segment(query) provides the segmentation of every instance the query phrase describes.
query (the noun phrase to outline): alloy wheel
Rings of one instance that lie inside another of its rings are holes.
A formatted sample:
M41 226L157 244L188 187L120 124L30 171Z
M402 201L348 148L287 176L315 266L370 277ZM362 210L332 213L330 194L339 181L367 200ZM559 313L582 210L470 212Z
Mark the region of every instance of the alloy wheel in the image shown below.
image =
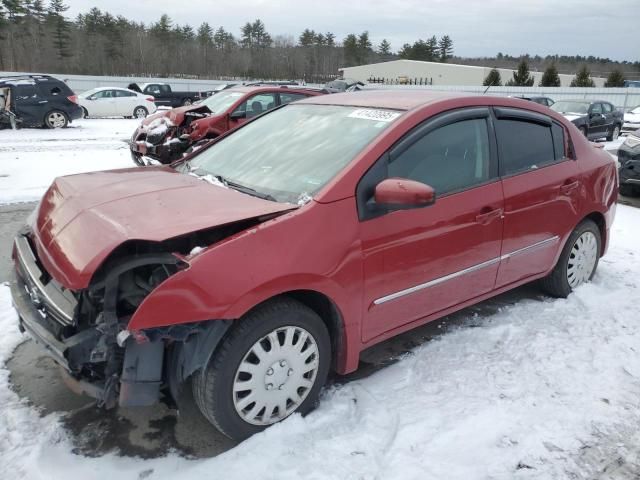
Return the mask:
M567 280L571 288L574 288L590 279L593 273L596 264L598 244L596 237L592 232L587 231L580 235L573 246L569 255L567 266Z
M53 128L60 128L64 127L66 123L66 120L65 115L59 112L52 112L47 116L49 125Z
M144 108L140 107L138 107L134 112L134 116L137 118L144 118L147 116L147 112Z
M240 363L235 374L233 386L233 403L236 411L243 420L251 424L264 426L278 422L292 413L302 404L314 385L320 364L318 346L315 338L306 329L296 326L284 326L274 330L254 343Z

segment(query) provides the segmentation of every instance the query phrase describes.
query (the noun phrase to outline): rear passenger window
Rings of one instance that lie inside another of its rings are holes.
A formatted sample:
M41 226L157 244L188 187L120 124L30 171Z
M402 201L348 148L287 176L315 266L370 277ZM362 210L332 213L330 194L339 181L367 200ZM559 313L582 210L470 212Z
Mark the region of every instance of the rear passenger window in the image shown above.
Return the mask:
M34 85L30 84L22 84L14 86L15 95L17 100L21 100L38 97L38 93Z
M428 133L391 161L388 167L388 177L397 177L415 180L432 186L438 195L466 189L487 182L495 175L491 173L487 123L485 119L472 119L461 121L438 128Z
M511 175L530 171L556 162L555 148L560 151L560 147L555 145L551 126L521 120L507 119L499 119L496 123L496 131L500 153L500 175Z
M135 96L135 93L122 90L115 90L115 96L118 97L131 97Z

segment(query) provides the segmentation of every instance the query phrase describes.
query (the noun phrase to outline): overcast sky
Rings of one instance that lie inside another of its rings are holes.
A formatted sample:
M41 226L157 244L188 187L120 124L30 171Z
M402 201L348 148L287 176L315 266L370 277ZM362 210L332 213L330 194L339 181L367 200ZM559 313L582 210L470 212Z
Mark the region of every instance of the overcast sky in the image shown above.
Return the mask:
M71 7L67 13L72 17L94 6L136 21L154 22L165 12L178 24L188 23L196 27L205 20L214 27L223 26L237 36L241 25L259 17L272 35L286 34L296 38L305 27L323 32L332 31L340 41L347 34L368 30L375 44L387 37L395 52L405 43L418 39L447 34L453 38L456 56L492 56L499 52L517 55L524 53L546 55L551 53L590 55L635 61L640 59L640 0L413 0L225 0L65 0Z

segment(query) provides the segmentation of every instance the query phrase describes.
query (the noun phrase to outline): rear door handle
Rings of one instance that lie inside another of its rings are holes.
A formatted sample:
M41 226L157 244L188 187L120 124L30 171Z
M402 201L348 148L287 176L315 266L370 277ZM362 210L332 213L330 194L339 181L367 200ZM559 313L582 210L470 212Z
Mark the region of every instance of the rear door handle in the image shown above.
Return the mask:
M475 219L476 223L487 224L497 218L502 218L503 214L503 208L490 209L490 207L484 207L480 213L476 215Z
M566 182L560 188L560 192L565 195L570 193L574 190L579 187L580 183L577 179L573 181L569 180Z

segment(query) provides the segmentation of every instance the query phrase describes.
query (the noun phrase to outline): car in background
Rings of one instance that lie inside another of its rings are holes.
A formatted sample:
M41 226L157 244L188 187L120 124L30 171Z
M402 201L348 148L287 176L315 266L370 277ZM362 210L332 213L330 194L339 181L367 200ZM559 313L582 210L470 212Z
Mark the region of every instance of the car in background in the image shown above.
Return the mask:
M78 104L77 97L67 84L60 80L48 75L17 75L0 77L0 85L7 107L15 116L15 121L19 127L35 127L60 128L65 127L74 120L82 118L83 114L82 108Z
M623 86L629 88L640 88L640 80L624 80Z
M144 118L149 114L155 113L157 108L154 102L154 97L127 89L115 87L99 87L84 92L78 95L78 102L83 109L85 117L104 117L121 116L127 118Z
M88 173L56 178L15 240L13 254L16 278L10 286L20 328L39 341L61 366L67 383L108 407L150 406L166 395L174 398L189 384L203 416L225 434L240 441L297 412L304 415L314 407L330 371L343 375L357 370L361 353L379 342L519 286L538 280L548 293L563 298L592 278L608 244L618 196L617 169L609 154L591 145L564 117L535 103L500 97L476 96L446 92L390 90L315 96L271 110L172 165ZM239 90L244 95L264 95L257 91Z
M542 96L526 96L522 95L524 96L516 96L513 98L519 98L537 103L546 106L550 107L555 103L554 100L548 97Z
M588 139L593 140L601 138L605 138L609 141L616 140L621 132L623 121L623 114L610 103L605 101L572 100L560 100L554 103L550 108L559 113L572 122Z
M166 83L146 83L142 84L132 83L126 87L130 90L154 97L155 104L159 107L161 106L174 108L180 106L188 106L201 99L202 95L198 92L174 91L170 85Z
M288 81L260 81L245 83L244 86L286 86L300 86L299 82L290 80Z
M130 146L133 162L140 166L149 165L153 161L168 164L182 157L185 153L201 146L211 140L255 117L278 106L309 97L323 94L322 90L303 88L294 88L286 86L267 86L255 87L239 86L222 91L195 104L157 113L146 118L138 127L131 138Z
M620 193L627 196L640 195L640 128L628 135L623 143L619 148L617 154L618 156L619 170Z
M221 84L210 90L201 91L200 94L201 99L193 103L197 103L208 97L216 94L220 92L229 88L231 88L237 85L236 83L229 83L225 84Z
M635 131L640 128L640 106L637 106L624 113L624 120L622 128L623 132Z
M331 93L338 93L356 91L360 90L365 85L363 82L353 79L348 78L344 79L338 79L327 82L324 87L327 90Z

